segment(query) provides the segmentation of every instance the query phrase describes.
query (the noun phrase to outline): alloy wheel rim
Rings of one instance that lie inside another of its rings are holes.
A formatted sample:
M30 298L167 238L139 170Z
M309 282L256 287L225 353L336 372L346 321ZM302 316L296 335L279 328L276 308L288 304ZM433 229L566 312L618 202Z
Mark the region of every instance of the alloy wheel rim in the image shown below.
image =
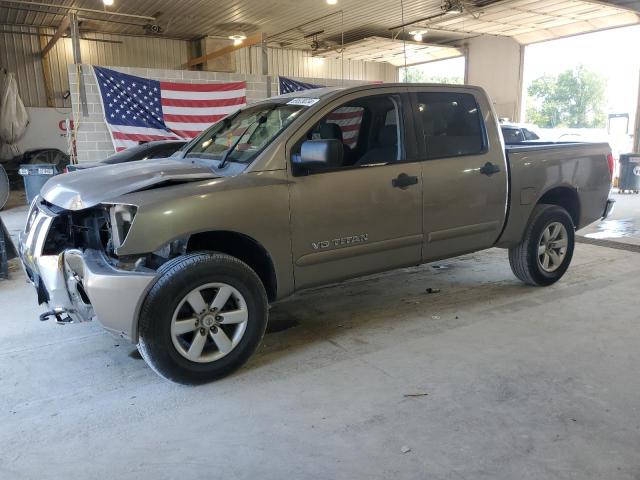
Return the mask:
M193 289L179 303L173 314L171 324L171 338L174 346L180 355L190 361L198 363L208 363L216 361L230 353L240 342L246 330L248 319L248 309L245 299L237 289L230 285L223 283L209 283Z
M568 235L567 230L563 224L559 222L551 222L543 231L538 242L537 253L537 258L540 268L547 273L553 273L562 265L566 256L568 247Z

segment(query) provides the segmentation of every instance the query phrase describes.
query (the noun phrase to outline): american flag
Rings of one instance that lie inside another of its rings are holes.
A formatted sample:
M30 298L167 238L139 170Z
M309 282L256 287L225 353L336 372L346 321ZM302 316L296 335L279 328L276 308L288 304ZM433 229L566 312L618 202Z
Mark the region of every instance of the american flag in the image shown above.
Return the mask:
M246 105L246 82L218 83L189 83L158 81L131 75L100 67L94 67L103 105L104 116L116 151L120 151L144 141L162 140L189 139L196 136L209 126L238 109Z
M329 114L326 118L326 122L336 124L341 127L343 138L343 143L352 148L355 148L362 121L364 110L362 107L340 107ZM290 93L312 89L323 88L326 86L302 82L285 77L279 75L279 86L280 94Z
M315 84L307 83L291 79L283 76L279 76L279 90L280 94L293 93L293 92L306 90L313 89L322 88L325 86Z

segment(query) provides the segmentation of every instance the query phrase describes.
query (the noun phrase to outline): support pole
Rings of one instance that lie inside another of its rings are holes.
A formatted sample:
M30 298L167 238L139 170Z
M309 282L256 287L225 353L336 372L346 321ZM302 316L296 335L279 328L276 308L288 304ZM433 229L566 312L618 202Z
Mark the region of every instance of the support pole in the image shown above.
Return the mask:
M266 35L262 34L261 51L261 60L262 74L266 79L266 97L269 98L272 96L271 81L271 76L269 76L268 53L267 40Z
M633 153L640 153L640 76L639 74L638 90L638 94L636 110L635 123L634 128L634 132Z
M80 41L77 14L73 12L69 14L70 24L70 29L72 42L73 58L78 78L79 94L83 117L88 116L88 109L86 91L82 69L82 65L80 45Z

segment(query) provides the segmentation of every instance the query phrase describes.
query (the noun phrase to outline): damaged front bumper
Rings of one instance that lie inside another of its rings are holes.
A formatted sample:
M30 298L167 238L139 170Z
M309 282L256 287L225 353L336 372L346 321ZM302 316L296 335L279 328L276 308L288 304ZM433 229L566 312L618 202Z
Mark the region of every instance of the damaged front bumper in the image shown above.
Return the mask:
M137 319L142 302L155 277L155 272L145 272L122 270L113 266L102 251L91 249L83 250L67 249L55 255L43 254L45 242L53 221L56 215L36 200L32 206L24 232L19 235L19 254L27 276L36 289L39 303L46 303L50 310L59 315L68 315L73 322L89 321L95 318L109 331L134 341L137 339Z

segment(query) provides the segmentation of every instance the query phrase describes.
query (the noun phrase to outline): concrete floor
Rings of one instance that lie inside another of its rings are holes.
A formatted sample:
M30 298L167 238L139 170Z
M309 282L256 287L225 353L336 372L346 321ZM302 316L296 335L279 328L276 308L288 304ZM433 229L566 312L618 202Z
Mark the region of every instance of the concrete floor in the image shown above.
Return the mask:
M201 387L176 386L160 379L138 357L133 347L104 333L96 323L65 326L38 322L34 295L18 270L9 282L0 282L0 479L148 478L319 479L640 479L640 327L640 254L578 243L572 267L561 282L546 289L525 287L512 277L504 251L492 250L431 265L393 272L303 294L273 307L271 327L257 356L232 377ZM2 213L10 229L17 230L24 208ZM640 201L628 197L630 217L640 215ZM625 219L626 209L619 209L615 219ZM440 288L440 293L426 294L427 287Z

